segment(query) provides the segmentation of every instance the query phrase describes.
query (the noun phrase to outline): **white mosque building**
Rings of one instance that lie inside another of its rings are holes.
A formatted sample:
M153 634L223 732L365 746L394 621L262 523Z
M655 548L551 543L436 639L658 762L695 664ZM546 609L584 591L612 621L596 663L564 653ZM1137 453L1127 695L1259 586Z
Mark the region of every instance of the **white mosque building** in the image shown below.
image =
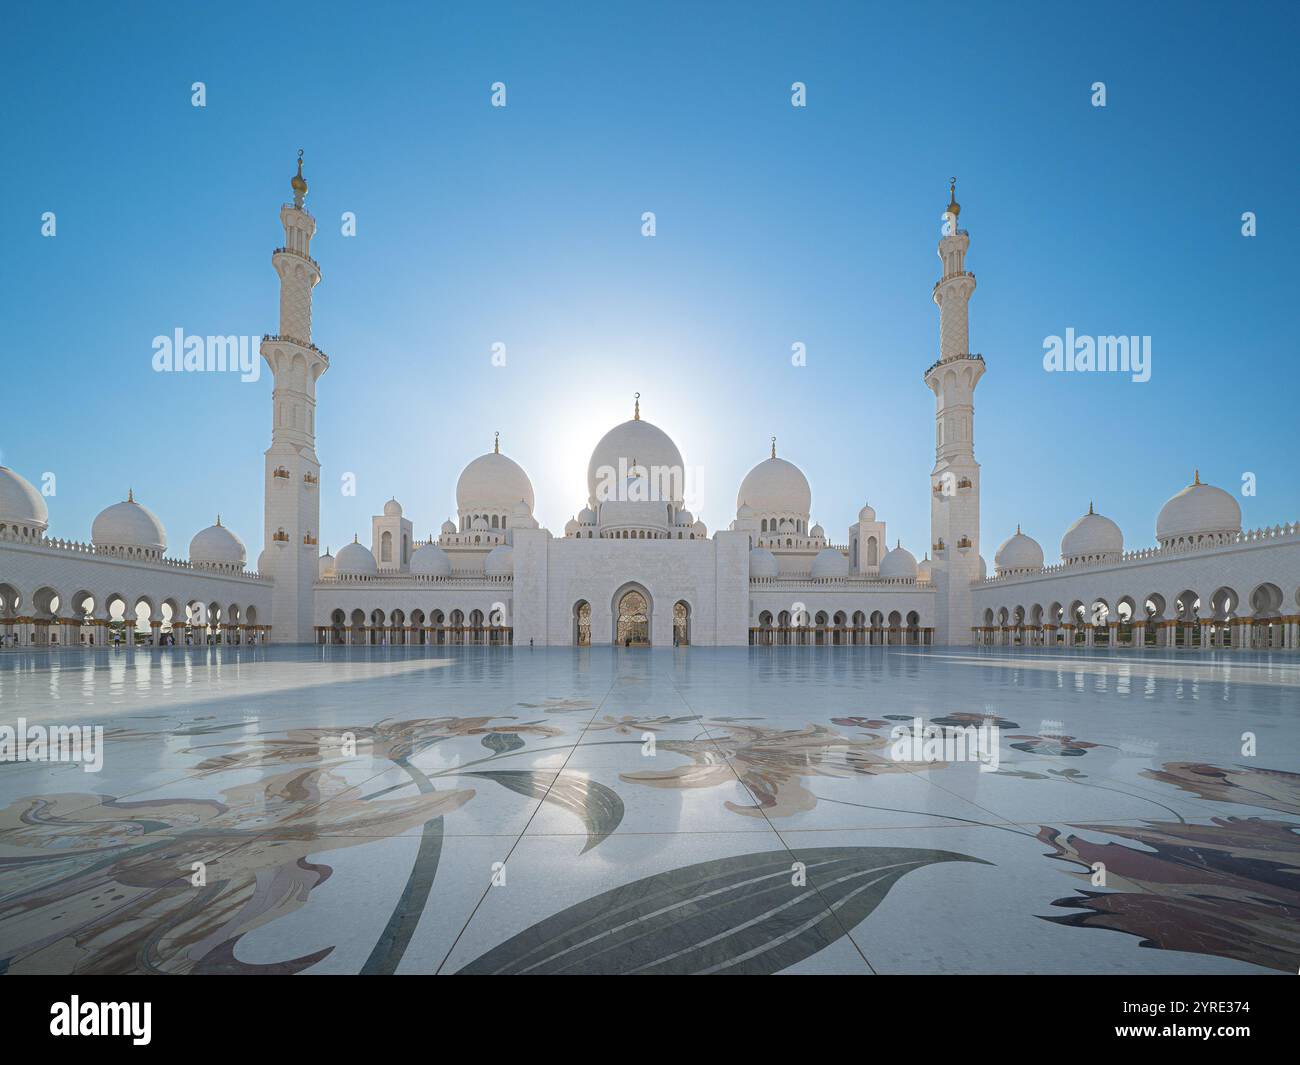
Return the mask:
M668 646L993 644L1043 647L1286 648L1300 647L1300 523L1243 532L1239 505L1231 495L1196 478L1160 508L1154 546L1126 551L1121 529L1091 507L1061 538L1061 563L1047 565L1042 547L1019 529L996 550L991 576L980 553L980 468L974 457L974 393L986 363L968 348L968 303L977 282L964 263L971 237L956 225L961 208L952 196L938 252L943 270L932 294L940 315L940 356L922 375L936 402L936 458L929 485L933 531L922 561L899 543L889 548L885 522L867 505L837 544L812 519L812 491L802 471L772 450L738 486L735 520L712 533L683 505L684 460L673 440L639 413L608 431L594 449L587 470L588 495L559 535L538 526L532 483L522 466L495 447L466 465L456 487L457 514L433 541L417 542L396 498L371 520L370 541L319 554L320 467L315 448L316 388L330 361L312 341L312 292L322 275L309 250L315 230L300 158L291 202L279 210L286 239L271 257L280 281L280 326L260 347L274 375L272 439L265 456L263 550L251 572L244 543L219 520L191 538L187 561L170 558L163 522L130 493L94 519L89 542L52 538L43 494L16 472L0 466L0 646L100 645L112 641L167 643L487 644Z

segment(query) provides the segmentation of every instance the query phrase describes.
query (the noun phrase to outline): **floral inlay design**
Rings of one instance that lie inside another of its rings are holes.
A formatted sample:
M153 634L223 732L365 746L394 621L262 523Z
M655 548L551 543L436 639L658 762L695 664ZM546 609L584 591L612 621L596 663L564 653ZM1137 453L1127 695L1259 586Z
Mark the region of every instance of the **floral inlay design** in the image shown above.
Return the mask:
M1296 822L1257 817L1212 817L1209 824L1147 822L1141 825L1076 825L1072 827L1141 845L1137 848L1120 842L1095 843L1042 826L1038 837L1053 847L1052 858L1075 863L1090 871L1095 862L1105 863L1107 891L1080 890L1077 895L1057 900L1052 905L1084 911L1045 919L1072 926L1118 930L1142 938L1143 947L1212 954L1292 973L1300 966L1300 826ZM1209 799L1262 807L1300 818L1300 773L1241 767L1226 769L1198 763L1172 763L1143 774Z
M633 715L623 715L618 717L606 714L603 718L593 721L586 726L587 732L596 732L609 731L619 735L632 736L639 736L644 732L656 733L670 726L699 720L698 715L644 717Z
M1028 753L1061 757L1082 757L1091 749L1109 746L1101 744L1079 740L1072 736L1048 733L1043 735L1022 735L1010 737L1009 747Z
M472 798L473 788L364 802L342 776L323 770L302 768L279 773L263 781L224 789L220 800L163 799L136 803L77 793L18 800L0 813L0 876L7 890L0 906L0 942L6 946L0 967L10 972L146 973L297 972L325 958L333 948L271 964L248 964L235 959L235 946L247 932L305 906L311 892L332 874L329 866L307 862L307 855L362 845L443 816ZM204 884L195 884L196 863L202 863Z
M810 724L797 730L781 730L726 721L705 721L703 726L718 732L707 738L688 740L662 740L657 750L685 754L692 763L666 770L620 773L621 780L657 787L672 788L710 788L741 781L755 801L754 806L726 801L724 806L734 813L754 817L783 817L814 809L818 798L801 783L807 777L847 777L908 770L907 766L870 755L887 746L886 738L870 735L850 739L822 725Z
M271 964L247 964L234 956L242 936L309 903L310 893L331 875L331 867L306 859L326 851L372 843L420 827L420 845L408 882L362 972L394 972L428 899L441 854L443 818L477 795L464 778L492 782L518 795L556 805L578 817L587 828L586 851L602 842L623 819L623 803L611 789L579 774L497 768L497 764L524 749L526 736L543 740L563 733L553 725L503 718L449 717L386 720L370 726L311 727L184 748L183 755L220 749L197 763L195 774L204 777L230 771L266 770L271 774L259 782L225 787L217 800L181 798L130 802L86 793L24 798L0 812L0 972L152 973L298 972L325 959L334 947ZM410 761L439 742L478 737L484 756L427 775ZM357 759L389 761L407 779L368 794L339 771ZM453 786L438 790L437 778L454 775ZM121 729L116 738L145 738ZM185 734L212 738L206 729Z

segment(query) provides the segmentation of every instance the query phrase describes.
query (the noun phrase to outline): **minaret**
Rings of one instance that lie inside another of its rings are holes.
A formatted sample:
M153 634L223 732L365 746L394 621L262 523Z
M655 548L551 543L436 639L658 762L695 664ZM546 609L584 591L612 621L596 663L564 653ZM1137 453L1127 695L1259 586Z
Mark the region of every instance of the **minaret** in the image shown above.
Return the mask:
M265 570L275 578L271 640L289 643L314 642L313 585L318 573L319 493L319 464L314 447L315 392L317 379L329 368L329 358L312 344L311 325L312 290L321 278L319 266L310 256L310 243L317 227L314 218L303 206L309 188L302 174L302 154L300 150L297 175L292 178L293 203L282 205L279 216L285 232L284 245L272 253L272 264L280 279L280 322L278 334L263 336L260 352L274 375L272 444L265 454Z
M955 181L953 177L938 250L943 272L932 293L940 312L940 358L926 372L923 379L936 398L936 459L931 478L932 526L932 580L937 590L936 644L967 644L972 642L973 604L971 585L979 577L979 509L980 475L973 448L974 391L984 371L983 357L969 352L968 304L976 286L975 275L965 270L965 256L970 244L969 233L957 227L961 206L955 201Z

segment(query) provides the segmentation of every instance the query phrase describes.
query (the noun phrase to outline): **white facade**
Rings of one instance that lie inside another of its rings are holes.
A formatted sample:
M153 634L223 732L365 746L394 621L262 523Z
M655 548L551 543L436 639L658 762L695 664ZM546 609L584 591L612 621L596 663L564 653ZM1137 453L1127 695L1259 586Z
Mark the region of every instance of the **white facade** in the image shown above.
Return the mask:
M494 446L466 466L457 484L456 514L422 544L395 497L371 521L369 548L357 536L334 555L318 550L320 465L315 448L316 387L330 362L312 341L312 298L322 273L309 251L316 224L306 207L301 157L290 203L279 210L285 243L271 255L280 283L280 327L260 347L274 378L271 443L265 454L264 545L255 574L247 572L243 542L218 522L194 536L188 562L168 560L163 522L129 495L96 518L91 545L49 539L45 499L22 477L0 467L0 640L22 644L104 642L107 638L217 640L390 644L529 643L534 645L959 644L1295 648L1300 634L1300 526L1244 533L1233 497L1196 479L1167 503L1156 524L1156 548L1125 553L1121 529L1091 508L1062 539L1062 565L1046 565L1039 543L1019 530L998 549L991 578L980 554L980 467L974 455L975 391L984 371L983 356L969 352L968 305L976 284L964 261L971 244L952 191L938 250L942 270L932 292L940 315L939 357L922 375L935 403L936 456L929 483L933 533L923 560L887 537L887 524L866 504L839 545L812 518L812 491L800 468L772 450L740 483L731 527L711 533L684 507L684 458L669 436L635 410L598 442L587 467L587 496L559 536L538 526L532 483L522 465Z

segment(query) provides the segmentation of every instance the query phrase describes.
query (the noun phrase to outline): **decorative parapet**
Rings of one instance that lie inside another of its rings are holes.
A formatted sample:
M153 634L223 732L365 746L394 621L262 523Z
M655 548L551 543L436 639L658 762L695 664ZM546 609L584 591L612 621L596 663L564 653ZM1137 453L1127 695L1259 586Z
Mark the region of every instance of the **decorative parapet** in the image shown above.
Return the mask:
M357 585L380 584L391 587L420 587L431 585L463 587L488 585L493 586L512 585L513 575L496 576L457 574L449 576L414 574L399 574L388 572L374 575L341 575L319 578L315 584L319 587L333 587Z
M923 379L936 369L941 366L960 361L971 360L975 360L981 362L985 361L982 354L974 353L964 353L947 357L936 361L927 368L923 375Z
M1055 564L1038 569L1021 571L1011 574L989 576L975 584L997 584L1048 576L1070 575L1100 568L1173 560L1190 556L1227 551L1242 547L1267 546L1279 543L1300 541L1300 522L1239 532L1223 539L1127 551L1118 556Z
M328 366L330 358L314 344L294 336L278 334L265 334L261 337L263 342L278 342L291 343L312 351L322 359Z
M160 568L189 570L199 574L215 574L238 577L243 580L253 580L271 583L273 579L253 571L228 568L223 564L219 570L211 565L166 557L150 558L139 556L129 557L120 553L97 549L93 543L46 537L40 539L10 535L6 532L0 532L0 544L9 544L26 549L88 557L103 561L119 562L143 568Z
M280 247L273 250L272 254L285 254L297 257L309 263L315 270L318 275L322 273L318 263L310 256L300 251L286 247Z
M931 586L925 583L920 583L914 578L887 578L854 576L816 578L806 575L788 575L773 577L751 577L749 583L752 590L787 591L806 587L821 590L829 588L841 588L852 591L893 590L900 588L917 588L928 590Z

